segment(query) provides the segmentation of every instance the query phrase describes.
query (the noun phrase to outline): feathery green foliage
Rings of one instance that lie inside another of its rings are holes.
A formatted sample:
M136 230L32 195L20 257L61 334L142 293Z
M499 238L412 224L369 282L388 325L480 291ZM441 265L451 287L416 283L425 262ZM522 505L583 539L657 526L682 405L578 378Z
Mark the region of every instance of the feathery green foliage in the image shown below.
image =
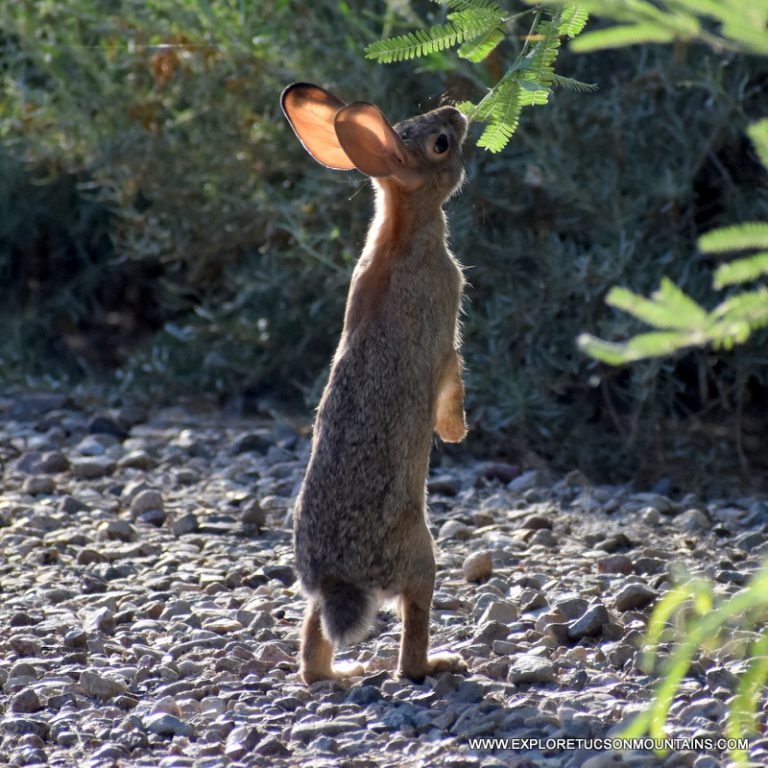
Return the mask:
M478 141L478 146L495 153L503 150L517 129L523 107L547 104L553 82L589 92L595 87L565 78L555 79L554 66L562 37L575 38L585 26L589 14L579 5L569 4L557 10L552 10L539 3L533 21L515 58L498 81L477 104L465 101L457 105L467 116L469 120L488 123ZM387 64L432 54L459 45L458 56L474 63L481 62L493 53L503 41L516 35L515 17L490 0L434 0L454 11L447 13L447 23L393 37L373 43L366 50L367 57Z
M616 22L615 26L586 33L573 44L573 50L581 52L592 51L624 45L650 42L664 43L676 40L705 42L719 49L740 51L768 56L768 40L765 33L768 25L768 4L763 0L642 0L580 0L579 5L586 12ZM531 5L536 0L524 0ZM560 4L564 0L553 0Z
M622 288L614 288L606 295L606 303L630 314L657 330L639 334L624 342L608 342L585 332L576 340L580 349L595 359L610 365L619 365L647 358L665 356L686 348L711 345L716 349L731 350L734 345L744 343L757 330L768 326L768 285L727 298L709 312L664 277L658 291L649 300ZM715 254L748 249L768 249L768 222L749 222L714 229L698 239L699 250L704 254ZM715 289L754 281L768 276L768 253L760 252L717 267L713 281ZM749 126L748 132L759 157L768 173L768 118ZM768 40L768 27L765 33Z

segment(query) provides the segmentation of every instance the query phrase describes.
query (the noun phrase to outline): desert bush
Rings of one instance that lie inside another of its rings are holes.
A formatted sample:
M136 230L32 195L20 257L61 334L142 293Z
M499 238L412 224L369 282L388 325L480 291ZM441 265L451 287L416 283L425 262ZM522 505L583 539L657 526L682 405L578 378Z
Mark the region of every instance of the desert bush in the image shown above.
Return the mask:
M365 59L365 48L377 39L444 22L446 8L432 3L394 4L323 0L312 5L286 0L249 4L240 2L151 4L113 0L108 15L96 0L5 3L0 13L4 99L0 105L0 161L16 169L6 188L8 217L25 222L36 204L53 212L56 186L69 184L69 203L55 218L74 255L63 268L42 270L44 287L31 292L21 227L4 227L0 236L0 275L10 275L0 319L15 331L0 340L1 376L87 370L106 358L116 385L134 392L156 395L268 393L312 406L339 332L348 278L366 229L372 200L360 175L333 173L308 162L278 110L279 90L293 80L318 81L345 98L377 102L394 121L438 104L442 98L478 101L503 70L504 47L476 66L439 51L419 61L382 66ZM712 461L733 457L737 435L746 453L767 377L759 349L734 351L714 361L706 351L613 372L578 354L573 341L583 329L614 337L632 329L602 303L607 289L618 282L649 292L662 271L698 299L709 280L708 262L689 259L697 235L716 225L761 218L767 204L761 171L744 136L744 125L761 111L765 70L750 58L683 45L576 56L561 48L562 72L600 87L593 95L556 90L548 105L524 114L510 146L494 156L467 145L468 186L450 205L453 247L466 265L470 286L465 323L472 450L508 457L534 452L556 466L624 477L683 461L689 479L694 448L703 477ZM43 218L36 249L43 264L58 263L45 238L56 228Z

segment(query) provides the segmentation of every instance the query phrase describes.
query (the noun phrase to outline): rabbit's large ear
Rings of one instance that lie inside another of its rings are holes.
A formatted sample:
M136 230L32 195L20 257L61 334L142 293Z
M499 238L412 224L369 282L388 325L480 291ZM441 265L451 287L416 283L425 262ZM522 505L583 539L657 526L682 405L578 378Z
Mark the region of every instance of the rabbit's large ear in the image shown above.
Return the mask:
M407 168L407 151L402 141L380 110L372 104L361 102L355 102L341 109L335 116L335 129L341 146L357 169L369 176L380 177L392 175L403 181L410 182L414 173Z
M305 83L294 83L286 88L281 95L281 105L284 113L294 131L304 147L319 163L333 169L352 170L355 166L341 146L334 127L334 117L346 105L341 100L319 86Z

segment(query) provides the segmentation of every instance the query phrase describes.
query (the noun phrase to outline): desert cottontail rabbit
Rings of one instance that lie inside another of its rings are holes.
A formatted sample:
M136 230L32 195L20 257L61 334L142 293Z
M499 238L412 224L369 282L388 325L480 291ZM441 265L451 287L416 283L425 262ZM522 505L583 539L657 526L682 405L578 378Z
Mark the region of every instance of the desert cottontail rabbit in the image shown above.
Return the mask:
M316 417L310 461L295 507L295 549L298 571L308 602L301 638L301 674L306 683L363 672L360 665L344 671L332 667L333 646L361 639L381 602L397 598L403 626L398 670L415 681L442 670L464 671L464 662L454 653L428 655L430 610L435 578L433 543L426 519L426 480L433 429L447 442L460 442L466 434L458 320L463 283L462 271L448 248L444 203L465 177L460 153L467 122L457 109L446 106L391 126L377 106L361 102L346 104L317 85L295 83L282 92L282 109L304 147L320 163L333 169L357 169L375 180L376 210L364 248L352 276L341 337Z

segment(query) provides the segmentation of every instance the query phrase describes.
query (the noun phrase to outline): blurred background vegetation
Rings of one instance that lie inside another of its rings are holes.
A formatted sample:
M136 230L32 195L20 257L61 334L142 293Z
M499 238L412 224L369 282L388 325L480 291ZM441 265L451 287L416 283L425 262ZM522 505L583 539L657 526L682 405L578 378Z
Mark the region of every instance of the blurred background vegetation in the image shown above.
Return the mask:
M367 228L372 198L361 175L328 172L308 159L279 112L278 93L291 80L317 81L345 99L373 100L395 121L448 100L478 99L503 70L503 46L479 67L438 52L423 60L383 66L364 59L364 48L376 39L439 20L446 10L426 1L298 0L180 0L147 4L136 0L18 0L0 7L0 377L6 385L69 386L76 381L107 382L113 391L167 400L186 395L250 404L273 402L308 413L319 396L340 328L349 275ZM739 476L759 482L767 471L768 375L765 332L733 351L695 350L612 370L579 353L574 340L583 331L618 340L637 332L637 322L605 306L604 295L616 283L647 295L665 274L705 306L713 304L712 258L696 251L696 237L716 226L768 218L768 182L745 133L745 125L767 113L767 60L678 43L580 55L562 51L557 71L600 87L592 94L558 91L548 106L528 111L508 149L495 156L467 146L468 186L449 206L453 248L465 264L470 283L464 328L471 437L466 447L474 453L528 463L542 461L561 471L578 467L595 479L662 479L687 485Z

